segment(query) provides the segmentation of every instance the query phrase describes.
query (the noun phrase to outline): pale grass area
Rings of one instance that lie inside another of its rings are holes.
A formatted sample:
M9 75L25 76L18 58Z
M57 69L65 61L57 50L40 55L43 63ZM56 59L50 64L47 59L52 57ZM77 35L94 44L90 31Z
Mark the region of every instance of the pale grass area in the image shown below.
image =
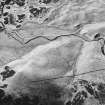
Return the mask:
M77 74L85 73L90 71L94 71L93 73L88 74L81 76L76 77L79 78L84 79L90 81L102 82L104 83L105 81L105 77L104 79L105 73L105 71L104 70L102 71L95 72L96 69L97 70L105 69L105 63L104 65L105 61L105 57L101 52L100 47L101 47L100 43L96 42L92 42L90 43L86 43L83 48L81 54L78 59L77 66L76 65L77 69Z
M2 83L7 83L9 85L7 89L6 90L8 91L15 88L18 88L14 86L17 85L15 86L19 85L14 83L16 82L20 82L19 84L22 84L20 83L25 81L19 81L19 79L17 77L22 74L26 77L25 82L28 78L31 82L32 81L38 80L36 78L40 79L44 79L56 77L66 75L72 75L73 66L72 66L74 58L75 60L76 58L76 57L80 50L80 47L83 42L79 38L75 39L75 37L71 37L66 38L62 38L58 40L48 43L50 44L41 45L37 47L27 54L23 56L19 59L13 61L7 64L9 66L14 70L16 71L16 73L13 77L9 78L5 81ZM63 49L62 48L63 45L68 48L68 52L72 52L73 49L75 52L77 51L78 53L68 53L64 54L62 52ZM77 48L75 41L78 42L80 42L81 43ZM67 82L65 80L61 82L62 86ZM55 83L59 83L58 81L55 81ZM58 50L59 47L62 50ZM23 84L23 86L26 85L28 84ZM67 60L65 59L70 58ZM20 87L21 89L21 86ZM27 87L26 88L27 90Z
M60 10L58 14L58 17L53 20L52 21L48 23L48 25L53 26L58 26L58 27L63 29L64 28L65 30L70 29L74 30L73 29L74 27L79 24L83 24L84 27L87 24L95 23L100 22L104 22L105 20L103 17L105 16L104 14L105 12L105 5L102 0L89 0L83 1L85 0L82 0L78 1L70 1L62 7L57 9L61 9ZM56 13L56 10L55 11Z

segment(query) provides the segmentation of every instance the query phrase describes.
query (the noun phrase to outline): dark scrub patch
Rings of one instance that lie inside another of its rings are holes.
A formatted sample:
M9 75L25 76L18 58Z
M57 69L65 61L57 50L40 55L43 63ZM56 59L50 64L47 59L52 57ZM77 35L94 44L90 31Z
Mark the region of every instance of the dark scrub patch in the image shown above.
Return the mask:
M88 93L92 95L94 95L94 88L93 90L92 86L88 81L84 80L79 80L78 83L78 85L83 86L83 88L85 88Z
M7 9L11 9L10 8L9 4L8 6L6 6Z
M18 19L20 20L25 18L25 14L20 14L22 15L18 15Z
M105 84L101 83L100 83L97 88L100 92L105 92Z
M71 101L69 101L65 104L68 105L72 105Z
M95 91L95 98L99 100L100 104L105 104L105 84L101 83L99 83L97 87L97 91Z
M98 33L94 36L94 40L99 40L101 36L101 35L102 34Z
M15 0L15 3L20 6L24 6L25 4L25 0Z
M16 28L20 28L21 27L20 23L19 25L16 25Z
M20 15L16 15L18 16L18 20L16 22L20 23L24 21L25 15L26 14L22 14Z
M102 45L101 47L101 51L104 56L105 56L105 45Z
M1 2L0 5L0 19L2 17L3 13L4 4Z
M10 2L13 0L5 0L5 4L7 5L11 3Z
M3 12L3 16L8 16L8 12L5 12L4 14Z
M85 87L88 92L92 95L94 95L94 90L90 85L86 85Z
M84 102L87 97L87 93L84 91L80 91L82 92L78 92L75 96L72 101L72 105L83 105Z
M5 66L4 68L7 72L8 70L9 72L10 68L9 66Z
M100 93L96 92L98 93L98 97L94 97L97 99L98 99L101 104L105 104L105 92L101 93L103 92L98 92Z
M52 0L53 3L56 3L61 0Z
M39 0L39 3L49 4L52 3L56 3L60 0Z
M1 101L2 105L11 105L11 104L13 101L13 97L10 95L6 95L1 99L2 103Z
M12 0L1 0L1 3L5 5L9 5Z
M5 17L4 19L4 23L5 25L9 24L9 20L8 17Z
M104 83L95 83L95 82L89 82L89 81L85 81L85 80L78 80L77 82L74 83L75 85L77 85L78 88L77 88L77 92L79 90L79 92L76 95L74 95L75 97L73 98L72 102L71 102L72 104L71 105L83 105L82 103L84 103L85 100L82 100L90 97L90 96L97 100L100 104L105 104L105 84ZM85 93L83 97L83 94L80 94L81 92L84 91L84 88L86 92L88 93L88 96L86 97ZM81 98L84 97L84 98ZM89 94L91 94L89 95ZM81 96L82 95L82 97ZM78 102L76 103L76 102ZM80 100L80 101L79 101Z
M5 71L4 71L0 73L2 77L2 81L6 80L6 78L8 78L12 77L15 73L16 72L9 67L10 66L5 66Z
M4 85L0 86L0 88L7 88L8 84L2 84Z
M40 15L41 17L45 16L46 13L48 13L48 8L44 7L36 8L32 6L28 7L31 8L29 10L30 12L33 16L38 18Z
M0 32L3 32L5 29L5 27L3 23L1 21L0 24Z
M39 0L39 4L40 3L48 4L51 3L52 0Z
M35 17L39 15L39 11L38 8L36 8L30 7L30 10L29 10L31 14L33 14Z
M0 100L4 97L5 93L4 90L0 89Z
M2 0L0 3L4 8L5 3L6 2Z

